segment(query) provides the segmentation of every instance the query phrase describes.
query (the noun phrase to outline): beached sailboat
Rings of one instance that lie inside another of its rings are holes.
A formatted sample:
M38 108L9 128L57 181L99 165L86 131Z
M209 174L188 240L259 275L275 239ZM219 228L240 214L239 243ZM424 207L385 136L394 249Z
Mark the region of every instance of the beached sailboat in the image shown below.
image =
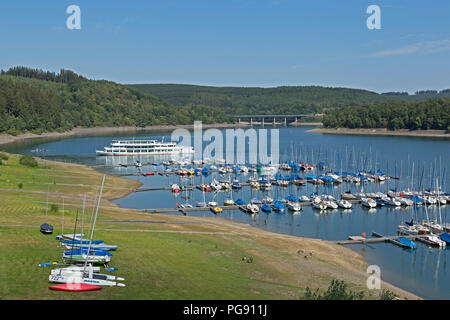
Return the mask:
M40 232L44 234L52 234L53 232L53 226L47 223L48 213L48 192L47 190L46 208L46 216L45 221L40 227Z
M89 246L86 250L80 249L80 253L79 257L71 252L70 259L71 262L77 261L80 262L84 262L84 268L82 272L73 269L69 270L65 270L64 268L57 270L60 272L52 272L49 276L49 281L68 285L62 290L75 291L83 291L80 284L86 284L100 286L119 286L124 287L124 284L116 281L111 281L113 276L94 273L94 270L92 266L87 267L88 263L102 262L106 264L109 262L110 256L107 252L102 252L106 255L98 255L98 256L91 254L91 247ZM96 209L95 217L93 223L90 236L90 245L92 240L99 210L104 183L106 176L103 176L100 192ZM121 278L115 277L114 280L124 280ZM63 253L63 257L67 252ZM84 257L84 261L80 259ZM99 261L96 259L103 259Z

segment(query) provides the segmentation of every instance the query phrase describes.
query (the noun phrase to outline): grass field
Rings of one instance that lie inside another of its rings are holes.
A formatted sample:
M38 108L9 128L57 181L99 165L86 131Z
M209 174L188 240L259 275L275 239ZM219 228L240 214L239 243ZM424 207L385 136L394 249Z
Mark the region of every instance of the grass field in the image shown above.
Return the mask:
M119 246L113 257L110 265L120 269L114 273L126 279L124 288L115 287L87 293L67 293L48 290L50 269L38 267L39 262L60 261L62 250L54 236L62 232L62 201L64 197L64 232L72 234L77 210L81 214L83 195L87 197L87 217L92 211L93 201L104 174L87 167L40 160L37 168L24 167L18 163L18 156L8 155L9 159L0 166L0 299L300 299L306 287L326 289L332 279L345 280L352 290L366 290L366 297L376 299L381 292L366 289L367 265L359 254L347 248L325 241L287 236L270 232L225 219L166 215L153 215L134 210L120 208L109 200L124 196L139 186L139 182L123 178L107 176L95 236L109 244L115 244ZM45 221L47 193L49 203L58 206L48 213L48 222L55 227L53 235L44 235L39 232L39 226ZM384 282L382 287L392 290L401 297L417 298Z

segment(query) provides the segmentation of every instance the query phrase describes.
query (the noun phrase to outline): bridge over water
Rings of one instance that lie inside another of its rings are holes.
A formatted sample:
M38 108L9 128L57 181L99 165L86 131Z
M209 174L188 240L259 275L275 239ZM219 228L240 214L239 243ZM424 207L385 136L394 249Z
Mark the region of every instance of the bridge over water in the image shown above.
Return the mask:
M298 122L301 118L306 117L312 117L316 115L312 114L294 114L292 115L235 115L234 117L238 123L243 123L247 122L251 125L282 125L286 126L289 124L293 124Z

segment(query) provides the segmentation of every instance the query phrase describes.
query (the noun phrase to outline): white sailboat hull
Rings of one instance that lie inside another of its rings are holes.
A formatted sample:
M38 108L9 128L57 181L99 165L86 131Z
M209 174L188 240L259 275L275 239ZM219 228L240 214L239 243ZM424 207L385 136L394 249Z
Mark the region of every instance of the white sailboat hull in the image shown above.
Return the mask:
M57 283L70 283L74 284L74 285L83 283L84 284L88 284L100 286L120 286L124 288L125 284L114 281L95 279L84 277L80 275L67 276L59 275L50 275L49 277L49 281Z

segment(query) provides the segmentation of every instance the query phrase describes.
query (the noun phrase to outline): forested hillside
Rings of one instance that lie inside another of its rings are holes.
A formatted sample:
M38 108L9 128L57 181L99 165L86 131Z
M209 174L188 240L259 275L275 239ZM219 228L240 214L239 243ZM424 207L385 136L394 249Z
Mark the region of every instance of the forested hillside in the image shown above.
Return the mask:
M228 114L281 114L312 113L321 112L329 108L359 105L379 102L394 101L395 98L364 90L343 88L329 88L317 86L288 86L272 88L240 87L217 87L171 84L137 84L128 86L155 96L177 106L188 106L198 105L222 109Z
M15 67L0 73L0 133L6 133L15 135L26 132L38 133L69 130L75 127L132 126L141 127L164 124L191 124L196 120L211 123L234 122L233 115L240 114L288 114L325 112L324 124L329 127L369 128L384 127L392 129L447 129L449 125L449 98L419 102L408 102L403 99L413 97L401 92L379 94L364 90L341 88L328 88L316 86L301 87L253 88L225 87L212 87L189 85L123 85L103 80L90 80L71 71L63 69L58 73L23 67ZM442 95L450 94L449 89L441 92L429 91L418 92L415 96Z
M450 130L450 98L443 98L439 99L432 99L420 102L411 102L401 101L393 103L386 103L371 105L351 107L347 107L339 109L331 110L324 116L323 123L325 127L334 128L338 127L349 128L387 128L391 130L405 129L416 130L426 130L431 129Z
M222 122L229 120L221 110L212 110L199 106L187 106L183 108L176 107L157 98L117 83L102 80L98 81L88 80L70 71L63 70L58 74L50 73L35 69L15 68L7 71L2 71L0 77L0 133L17 134L25 132L38 133L56 131L66 131L78 126L86 127L107 126L143 126L163 124L186 124L191 123L195 120L202 120L207 123L218 121Z

